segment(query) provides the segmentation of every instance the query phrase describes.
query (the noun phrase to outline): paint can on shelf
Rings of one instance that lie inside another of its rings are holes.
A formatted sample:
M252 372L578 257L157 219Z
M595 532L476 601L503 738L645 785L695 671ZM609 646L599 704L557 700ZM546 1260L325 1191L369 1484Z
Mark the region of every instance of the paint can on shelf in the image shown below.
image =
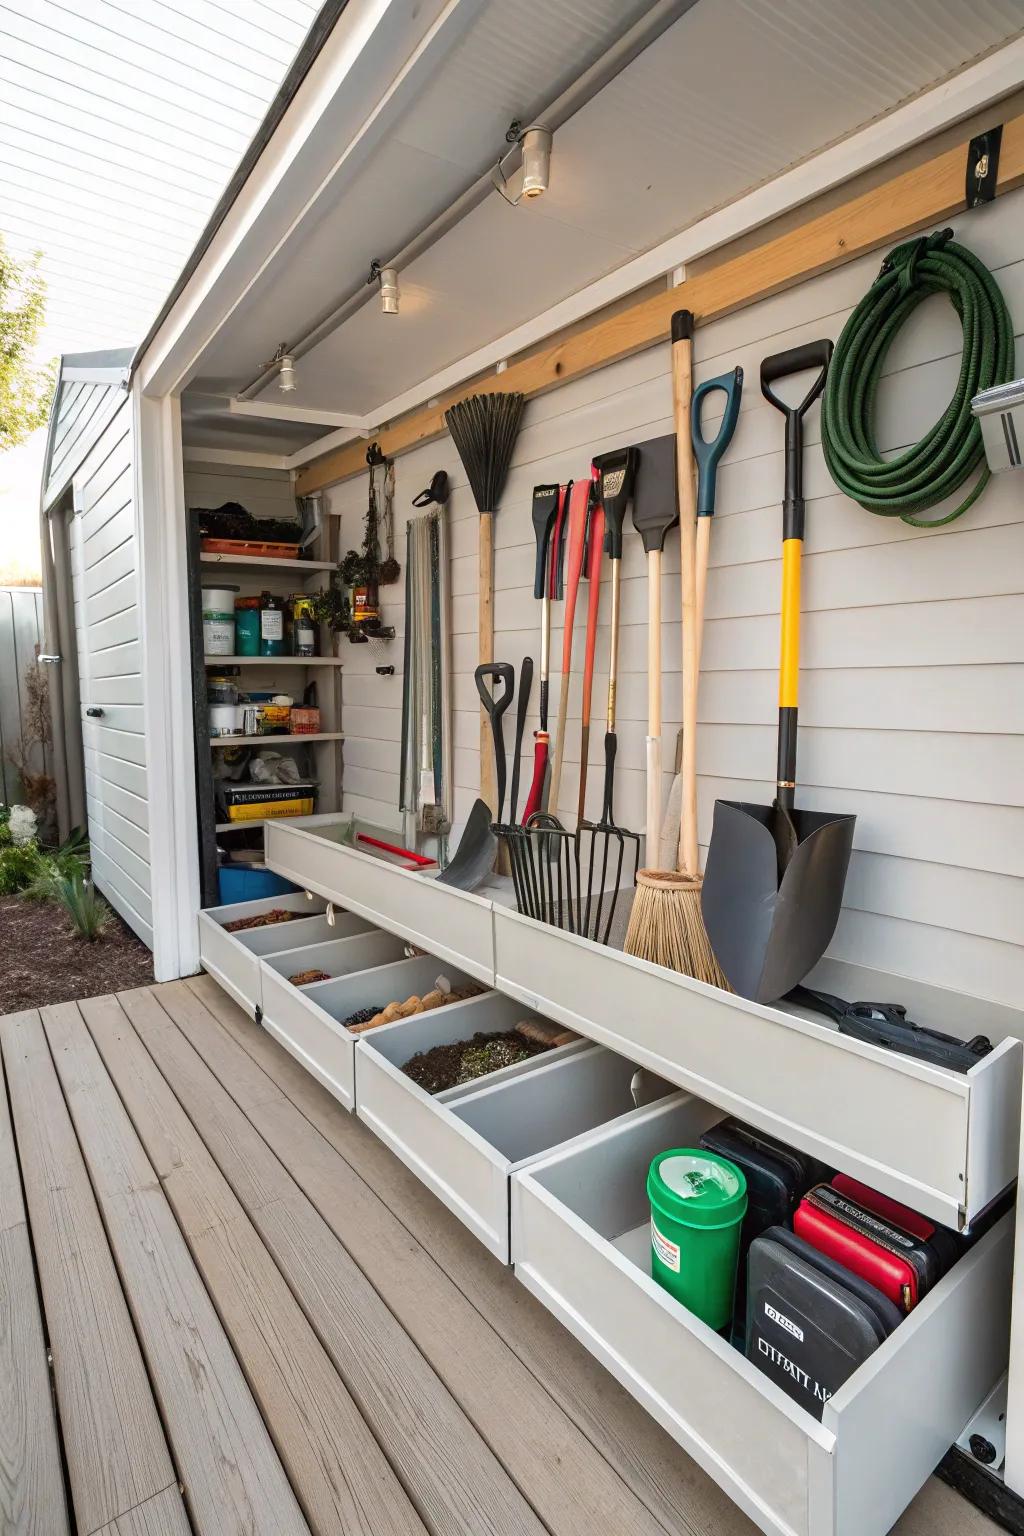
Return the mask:
M207 655L234 655L235 637L235 614L234 609L235 597L240 588L236 586L203 586L202 591L203 635L204 651Z
M209 708L209 736L215 738L239 734L241 729L240 716L240 706L234 703L210 703Z
M260 652L261 626L260 618L261 600L259 596L240 597L235 600L236 654L242 656L257 656Z

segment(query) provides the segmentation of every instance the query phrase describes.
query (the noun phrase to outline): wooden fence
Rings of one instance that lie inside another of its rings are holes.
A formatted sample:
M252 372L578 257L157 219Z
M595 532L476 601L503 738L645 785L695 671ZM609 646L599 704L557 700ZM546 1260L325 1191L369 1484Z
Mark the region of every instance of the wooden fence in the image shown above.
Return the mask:
M19 776L8 755L18 746L21 736L26 670L34 663L42 637L42 591L37 588L0 588L0 803L17 803L22 792Z

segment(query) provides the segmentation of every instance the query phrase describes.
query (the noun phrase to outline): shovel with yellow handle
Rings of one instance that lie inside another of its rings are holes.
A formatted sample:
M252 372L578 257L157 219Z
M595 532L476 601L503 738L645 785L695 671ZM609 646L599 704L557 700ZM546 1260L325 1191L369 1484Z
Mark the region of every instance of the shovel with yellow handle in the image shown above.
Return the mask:
M775 1001L804 979L826 950L838 922L853 840L855 816L795 808L797 753L801 563L805 515L802 480L804 415L823 390L832 352L832 341L822 339L767 358L761 364L761 393L785 417L785 464L777 786L772 805L717 800L702 893L702 913L714 953L730 985L741 996L764 1003ZM818 371L800 404L789 407L771 388L777 381L813 369Z

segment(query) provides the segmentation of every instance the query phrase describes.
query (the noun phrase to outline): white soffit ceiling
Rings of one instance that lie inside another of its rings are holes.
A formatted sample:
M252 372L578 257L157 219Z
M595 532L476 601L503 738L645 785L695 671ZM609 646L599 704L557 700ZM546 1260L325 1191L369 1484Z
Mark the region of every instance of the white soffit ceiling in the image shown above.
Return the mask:
M379 405L747 190L895 107L1017 34L1024 25L1024 0L907 0L895 7L890 0L702 0L556 134L550 191L541 201L512 210L495 193L401 275L402 305L399 317L384 317L373 300L298 364L298 389L287 402L371 415ZM602 32L621 29L624 15L613 0L578 0L554 6L539 0L492 0L466 38L451 54L357 183L216 343L206 370L241 387L284 336L299 334L353 283L353 272L406 239L479 170L482 161L544 75L546 100L589 63ZM273 384L262 398L278 398Z

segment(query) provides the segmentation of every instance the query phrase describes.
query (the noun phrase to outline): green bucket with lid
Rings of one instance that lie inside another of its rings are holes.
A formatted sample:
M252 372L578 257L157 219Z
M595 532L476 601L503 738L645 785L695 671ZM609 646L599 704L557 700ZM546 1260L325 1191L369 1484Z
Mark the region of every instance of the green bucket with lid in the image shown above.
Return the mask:
M748 1204L746 1180L741 1170L727 1159L703 1150L683 1148L664 1151L652 1161L646 1182L651 1207L652 1277L682 1304L717 1331L731 1323L741 1228Z

